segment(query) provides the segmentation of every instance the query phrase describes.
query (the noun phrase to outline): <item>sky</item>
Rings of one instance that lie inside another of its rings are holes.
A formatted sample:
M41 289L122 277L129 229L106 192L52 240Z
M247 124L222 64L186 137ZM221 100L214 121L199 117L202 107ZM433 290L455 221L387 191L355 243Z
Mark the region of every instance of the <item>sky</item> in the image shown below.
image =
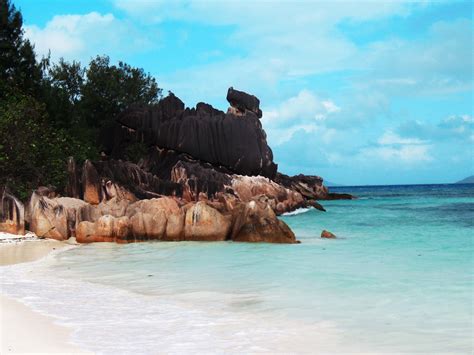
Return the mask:
M291 175L301 173L321 176L329 181L345 185L450 183L474 174L473 59L473 3L469 1L272 1L268 0L238 1L196 1L106 0L100 1L12 0L23 13L26 35L34 44L38 57L51 51L53 61L63 58L87 64L92 56L108 54L113 62L121 60L152 73L165 93L172 91L190 107L201 101L225 111L229 104L224 100L229 86L256 95L260 100L263 113L262 123L280 171Z

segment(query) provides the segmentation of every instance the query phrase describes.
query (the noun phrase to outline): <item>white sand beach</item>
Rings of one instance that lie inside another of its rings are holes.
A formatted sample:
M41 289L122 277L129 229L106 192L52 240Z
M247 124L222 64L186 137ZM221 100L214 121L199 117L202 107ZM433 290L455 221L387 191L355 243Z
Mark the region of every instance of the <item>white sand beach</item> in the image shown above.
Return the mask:
M69 342L72 329L56 324L54 318L43 315L32 310L24 304L0 294L0 354L24 354L28 353L41 354L48 354L52 353L68 354L87 353ZM45 256L52 251L65 247L67 243L51 240L30 240L18 241L17 236L9 236L2 232L2 240L11 240L0 244L0 265L8 265L33 261ZM4 277L2 268L0 267L0 277Z

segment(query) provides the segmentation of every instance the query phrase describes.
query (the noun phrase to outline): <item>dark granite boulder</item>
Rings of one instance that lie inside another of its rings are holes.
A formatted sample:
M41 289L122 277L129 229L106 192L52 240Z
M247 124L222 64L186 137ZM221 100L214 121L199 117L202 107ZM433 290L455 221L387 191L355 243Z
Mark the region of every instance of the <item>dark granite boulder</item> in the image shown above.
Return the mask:
M226 99L230 103L232 107L236 108L239 112L244 113L248 110L254 113L258 118L262 118L262 112L259 107L260 103L259 99L256 97L247 93L233 89L233 87L229 87Z
M273 154L266 141L266 135L258 118L258 100L253 96L240 92L235 91L241 99L236 101L240 107L245 107L243 114L239 116L214 109L211 105L200 103L194 109L184 108L184 103L172 94L155 105L131 107L116 117L116 126L107 129L102 134L102 144L105 148L105 153L114 158L125 159L127 147L138 142L151 150L158 148L174 151L178 154L186 154L197 160L206 162L216 166L221 166L235 173L243 175L259 175L274 178L277 168L273 161Z
M323 200L346 199L353 199L353 195L347 194L329 193L328 188L323 183L323 179L318 176L300 174L293 176L289 176L281 173L277 173L275 179L276 182L303 195L306 200Z

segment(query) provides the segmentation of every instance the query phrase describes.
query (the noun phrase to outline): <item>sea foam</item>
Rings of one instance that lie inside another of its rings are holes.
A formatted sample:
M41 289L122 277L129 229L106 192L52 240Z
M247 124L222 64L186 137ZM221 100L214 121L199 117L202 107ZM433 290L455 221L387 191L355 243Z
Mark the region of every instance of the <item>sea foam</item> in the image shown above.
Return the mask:
M299 208L295 210L290 212L283 213L282 216L292 216L302 214L308 212L314 208Z

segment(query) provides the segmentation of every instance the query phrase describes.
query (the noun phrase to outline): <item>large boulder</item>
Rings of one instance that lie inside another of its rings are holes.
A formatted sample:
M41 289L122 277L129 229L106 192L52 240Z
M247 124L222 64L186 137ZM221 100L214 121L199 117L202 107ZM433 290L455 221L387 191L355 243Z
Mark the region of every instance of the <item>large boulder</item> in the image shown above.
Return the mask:
M120 217L125 216L128 208L131 202L127 199L113 198L109 200L105 200L100 203L96 205L89 204L85 204L79 208L77 216L78 222L84 221L95 222L101 217L105 215L110 215L117 218Z
M145 240L161 239L165 233L167 220L163 210L155 214L141 213L135 214L130 220L131 234L137 239L147 239Z
M267 178L259 176L245 176L233 175L232 180L232 189L242 202L249 202L255 199L259 196L263 195L267 197L267 202L274 211L278 214L295 210L295 209L306 206L306 201L300 193L289 189Z
M25 232L25 212L23 203L18 199L4 186L0 188L0 196L1 200L0 211L0 232L5 232L13 234L18 234L23 235Z
M76 226L79 211L89 205L84 201L77 199L66 197L55 198L51 199L45 196L42 196L35 191L29 200L27 218L30 230L40 237L50 238L60 240L66 240L71 237L75 236Z
M132 236L130 232L130 222L127 216L117 218L110 215L101 216L96 222L83 221L79 223L76 232L76 241L80 243L101 242L111 242L124 243L136 240L131 238Z
M184 240L203 241L222 241L227 239L230 231L232 220L230 215L223 215L215 209L207 205L205 201L200 201L187 209L185 218L184 233Z
M283 221L279 220L270 205L264 201L256 201L254 200L239 206L234 212L234 222L231 237L232 240L238 242L259 242L282 243L297 243L294 233Z
M259 107L260 103L259 99L256 97L247 93L233 89L231 86L228 90L226 99L230 103L231 107L235 108L238 112L242 114L246 112L247 110L253 112L258 118L262 118L262 112Z
M131 226L131 232L135 238L169 240L182 240L184 232L184 212L180 207L175 199L168 197L146 200L140 200L130 205L127 209L127 214L130 218Z

